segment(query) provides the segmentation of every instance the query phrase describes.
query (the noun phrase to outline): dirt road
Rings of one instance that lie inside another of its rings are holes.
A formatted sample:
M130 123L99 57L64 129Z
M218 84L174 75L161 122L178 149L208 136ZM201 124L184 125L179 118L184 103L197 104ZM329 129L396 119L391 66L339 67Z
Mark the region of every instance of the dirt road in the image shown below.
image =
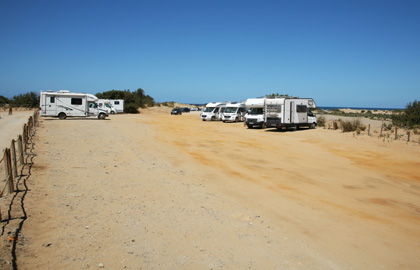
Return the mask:
M25 200L25 209L29 216L24 225L18 250L18 265L20 269L85 269L89 268L126 269L417 269L420 264L420 146L400 142L384 142L376 138L360 137L329 130L321 129L286 132L244 128L241 123L201 122L197 113L178 116L163 114L115 115L108 120L69 120L43 119L37 131L34 151L36 155L29 184L30 190Z

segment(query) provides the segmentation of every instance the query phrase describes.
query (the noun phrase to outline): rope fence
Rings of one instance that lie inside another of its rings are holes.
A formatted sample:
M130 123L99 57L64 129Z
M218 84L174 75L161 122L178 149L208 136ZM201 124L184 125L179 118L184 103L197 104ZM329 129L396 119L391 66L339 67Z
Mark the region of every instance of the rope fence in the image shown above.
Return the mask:
M0 175L0 184L5 183L3 187L0 186L0 199L4 196L6 191L10 194L15 192L15 183L19 176L18 173L18 169L25 165L27 162L24 157L28 153L26 153L28 145L29 139L33 136L35 127L38 123L39 116L39 112L35 111L33 115L29 117L28 122L24 124L22 132L23 133L18 136L17 140L13 139L11 141L10 147L3 150L3 155L0 161L0 166L4 167L4 173ZM0 222L2 221L1 208L0 210Z

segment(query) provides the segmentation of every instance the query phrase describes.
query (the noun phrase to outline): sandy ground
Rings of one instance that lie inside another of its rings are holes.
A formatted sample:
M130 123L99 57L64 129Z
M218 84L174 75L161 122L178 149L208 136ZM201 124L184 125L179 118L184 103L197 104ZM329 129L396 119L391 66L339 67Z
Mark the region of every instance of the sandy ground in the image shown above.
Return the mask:
M34 148L35 157L31 175L27 182L29 190L24 203L28 218L24 223L17 251L17 264L20 269L321 269L417 269L420 264L420 146L416 143L388 140L319 128L314 130L282 131L244 128L242 123L202 122L197 112L178 116L146 112L139 115L114 115L107 120L42 118L36 134Z
M0 149L3 151L4 148L9 148L11 143L11 139L17 139L19 134L20 136L23 132L23 127L28 121L29 117L33 115L34 111L30 110L18 111L14 110L10 116L7 111L0 110Z

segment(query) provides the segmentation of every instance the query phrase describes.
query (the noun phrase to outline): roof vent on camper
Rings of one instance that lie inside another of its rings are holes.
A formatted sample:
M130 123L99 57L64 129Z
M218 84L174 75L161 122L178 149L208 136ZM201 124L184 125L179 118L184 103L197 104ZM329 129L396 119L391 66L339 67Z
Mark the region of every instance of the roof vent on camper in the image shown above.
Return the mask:
M70 93L70 91L68 90L60 90L56 92L60 93Z

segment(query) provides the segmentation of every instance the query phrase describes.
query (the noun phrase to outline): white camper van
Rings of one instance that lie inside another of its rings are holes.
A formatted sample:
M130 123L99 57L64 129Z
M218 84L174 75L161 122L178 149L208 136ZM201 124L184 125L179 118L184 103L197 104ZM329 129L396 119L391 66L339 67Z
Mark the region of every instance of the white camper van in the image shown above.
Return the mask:
M232 122L244 121L245 119L246 107L244 103L234 102L228 102L224 111L222 114L222 121L225 122L231 121Z
M116 112L119 113L123 113L124 111L124 100L122 99L108 99L109 102L112 107L115 108Z
M249 109L247 114L245 116L245 124L246 124L248 128L252 128L255 126L262 128L264 127L264 123L265 119L264 116L264 112L265 98L251 98L246 100L245 104L248 109Z
M65 119L68 117L88 117L93 116L99 119L105 119L108 115L107 111L102 109L98 108L97 103L98 98L94 95L83 93L73 93L64 89L59 91L55 92L54 91L40 92L40 116L49 116L58 117L61 119Z
M111 104L109 100L103 99L98 99L97 103L99 108L106 110L109 114L113 114L117 113L117 111Z
M314 128L316 127L316 118L309 109L312 108L316 108L316 104L312 98L276 98L272 99L265 99L265 123L266 127L274 127L278 129L294 127L295 128L305 127Z
M226 106L226 103L218 102L210 102L212 103L208 103L203 111L200 116L203 121L209 120L213 121L217 120L221 120L222 114L225 110Z

